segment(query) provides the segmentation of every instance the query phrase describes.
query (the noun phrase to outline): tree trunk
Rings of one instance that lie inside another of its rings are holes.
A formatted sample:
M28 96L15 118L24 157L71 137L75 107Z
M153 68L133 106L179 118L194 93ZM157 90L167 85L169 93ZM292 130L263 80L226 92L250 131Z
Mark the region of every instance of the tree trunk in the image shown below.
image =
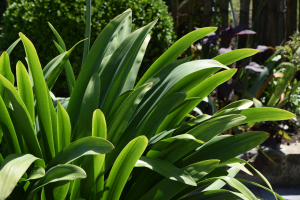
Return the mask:
M277 46L283 43L286 37L286 0L275 0L277 1L276 5L276 9L277 13L276 12L277 18L277 29L276 44Z
M222 22L221 23L221 27L223 28L227 28L229 26L228 19L228 14L229 14L228 10L229 0L220 0L220 9ZM227 40L224 38L222 38L221 41L221 47L226 46L228 40Z
M204 3L203 20L203 26L206 27L207 27L211 26L212 12L213 0L205 0ZM202 46L202 47L203 58L201 59L205 59L208 58L208 57L210 46L209 44L206 44Z
M286 14L286 40L287 40L291 39L289 37L293 35L293 33L297 31L297 0L287 0L286 5L287 5Z
M249 23L249 16L250 4L250 0L241 0L240 3L241 1L240 8L240 20L239 24L242 24ZM238 44L238 48L245 48L247 44L247 42L248 36L244 35L246 36L239 36Z
M172 0L172 15L174 22L174 31L177 36L178 34L178 0Z

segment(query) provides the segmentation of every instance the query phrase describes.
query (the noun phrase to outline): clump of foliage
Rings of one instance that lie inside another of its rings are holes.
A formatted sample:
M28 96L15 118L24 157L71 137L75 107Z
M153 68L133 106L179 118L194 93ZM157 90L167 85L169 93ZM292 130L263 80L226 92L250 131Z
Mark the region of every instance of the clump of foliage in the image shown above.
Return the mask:
M40 56L40 61L43 68L54 56L59 54L53 43L54 36L46 23L49 22L60 31L60 33L64 39L66 47L70 48L74 41L80 41L84 36L86 15L85 17L86 7L85 0L70 1L34 0L20 0L12 1L8 0L9 6L4 14L2 22L3 26L0 39L0 46L2 51L7 48L13 42L20 32L26 33L34 44ZM155 19L159 19L157 23L151 31L152 41L144 58L140 74L143 74L148 68L171 44L173 36L173 23L172 19L168 14L167 7L162 0L120 0L116 1L112 0L101 0L92 2L91 12L94 14L91 20L92 33L91 31L91 41L94 41L109 21L130 7L134 15L132 19L132 29L136 30L140 27L144 26ZM74 70L75 76L77 76L80 70L82 53L79 48L74 50L73 55L70 59ZM67 96L67 84L62 77L54 89L58 96ZM24 62L24 50L20 47L16 47L11 62L15 65L19 59Z
M237 69L230 69L226 66L236 61L255 54L256 50L247 49L234 51L218 56L211 60L189 61L190 57L176 60L179 55L195 41L215 31L214 27L203 28L190 33L176 42L152 64L150 68L136 84L137 73L150 38L149 34L157 20L131 33L132 10L128 10L112 20L101 32L90 49L88 39L84 40L83 63L77 80L68 60L75 46L69 50L65 50L65 43L53 26L49 25L57 38L56 46L63 53L52 59L43 70L37 52L32 42L21 32L17 41L0 56L1 71L0 80L0 125L3 135L1 142L2 150L0 156L0 199L99 199L106 200L125 199L162 200L175 199L199 199L203 198L222 199L257 199L253 193L241 183L249 181L233 178L241 170L253 175L243 166L246 164L262 177L269 188L253 183L271 192L276 196L282 199L278 194L274 193L270 184L261 173L244 160L235 157L257 146L267 139L269 134L265 132L249 132L236 135L219 135L220 133L240 124L269 120L282 120L294 117L292 113L274 108L250 108L254 102L247 100L237 101L223 108L213 115L201 115L187 122L185 120L191 110L219 85L232 77ZM17 62L17 90L14 86L14 76L11 71L9 54L21 39L27 56L28 71L22 62ZM50 92L64 67L65 69L70 97L58 99ZM227 183L234 191L221 189ZM208 185L208 187L190 196L187 195ZM223 169L225 165L231 168L227 171ZM89 35L89 27L85 31Z

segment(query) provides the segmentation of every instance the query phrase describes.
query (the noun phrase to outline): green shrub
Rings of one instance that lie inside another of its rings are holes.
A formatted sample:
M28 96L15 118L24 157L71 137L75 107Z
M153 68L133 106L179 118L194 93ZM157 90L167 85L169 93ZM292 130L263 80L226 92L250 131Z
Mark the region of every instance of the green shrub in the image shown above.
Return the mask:
M0 78L0 125L3 135L0 145L4 147L0 154L0 199L82 199L116 200L121 199L163 200L176 199L258 199L241 183L248 181L233 178L241 170L251 174L243 165L247 164L264 179L269 188L258 185L274 193L270 184L255 168L245 161L234 157L257 146L267 139L269 134L265 132L249 132L236 135L218 135L232 127L247 123L269 120L282 120L294 117L290 112L273 108L251 108L253 101L243 100L230 104L212 116L202 115L186 123L185 118L191 110L219 85L232 77L236 71L225 66L238 60L255 54L257 50L247 49L229 52L216 57L212 60L200 60L188 62L190 58L175 60L192 43L215 31L214 27L203 28L192 32L179 40L155 61L139 81L135 84L142 57L149 40L148 35L156 21L131 33L125 31L131 28L131 11L127 10L111 21L99 35L93 46L84 51L85 58L78 77L75 81L72 69L67 62L72 50L64 51L56 57L42 70L38 55L32 42L23 33L19 34L23 44L28 62L28 72L22 62L17 62L17 90L14 86L14 77L11 71L9 56L13 46L0 56L1 73ZM70 98L57 100L50 92L64 66L66 72ZM56 47L64 49L64 43L57 32L53 29L59 43ZM206 189L190 196L187 194L209 185ZM235 191L221 189L226 183ZM228 172L220 167L225 165L231 166Z
M59 54L53 43L54 36L47 24L48 21L59 31L66 44L67 48L71 47L74 41L78 41L84 39L85 19L85 0L70 1L36 0L18 0L16 1L8 1L10 5L4 14L3 22L3 28L0 39L0 50L5 50L18 36L19 31L24 33L31 39L40 55L40 60L43 67L55 56ZM98 0L92 2L92 11L93 15L92 22L92 26L91 41L94 41L98 35L110 20L130 7L134 15L131 29L135 30L140 27L144 26L159 17L159 20L151 32L152 39L143 62L140 74L143 74L148 68L171 44L173 35L173 26L172 18L168 16L167 5L161 0ZM74 71L76 77L80 69L83 45L76 49L71 58L72 64ZM24 51L21 46L17 46L11 59L14 66L19 59L25 62L24 57ZM54 91L59 95L66 95L67 91L67 86L63 78L59 82Z

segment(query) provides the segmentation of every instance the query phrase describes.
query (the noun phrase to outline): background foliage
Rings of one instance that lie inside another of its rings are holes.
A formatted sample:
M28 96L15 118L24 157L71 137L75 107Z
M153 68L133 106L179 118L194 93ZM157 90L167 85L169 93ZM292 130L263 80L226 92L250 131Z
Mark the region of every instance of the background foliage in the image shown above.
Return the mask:
M84 38L85 22L85 0L81 0L73 1L69 0L65 1L39 0L15 0L17 1L8 0L10 5L4 14L3 21L3 28L0 39L0 45L2 50L8 48L18 37L19 32L26 33L26 36L30 38L39 53L41 63L43 68L53 57L59 54L52 41L55 37L52 32L47 23L48 21L58 30L65 42L67 49L74 45L74 41L78 41ZM120 0L116 1L112 0L99 0L92 2L92 21L91 44L109 21L119 14L130 7L133 13L132 31L147 24L157 18L159 18L159 20L151 32L151 41L147 49L140 73L143 74L148 68L170 45L174 36L172 24L172 18L168 16L168 12L167 7L162 0ZM70 59L76 77L79 73L81 62L83 45L81 43L74 51ZM58 96L65 96L67 92L67 85L64 74L56 84L54 91ZM24 50L20 44L14 51L11 58L12 66L14 66L19 59L25 62L24 57Z

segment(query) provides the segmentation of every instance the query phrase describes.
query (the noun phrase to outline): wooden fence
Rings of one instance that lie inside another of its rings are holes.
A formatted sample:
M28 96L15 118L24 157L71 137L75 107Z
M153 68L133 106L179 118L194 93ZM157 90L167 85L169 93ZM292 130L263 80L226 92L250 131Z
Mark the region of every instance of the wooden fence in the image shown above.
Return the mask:
M298 29L297 24L297 0L240 0L239 17L236 21L237 21L241 24L250 22L251 25L254 21L253 30L257 32L257 34L254 38L257 44L271 46L275 47L281 44L288 39ZM214 5L218 5L218 10L214 9L221 17L220 27L228 27L228 17L231 13L232 9L230 6L230 0L185 0L178 4L178 0L172 0L172 15L175 21L174 26L175 32L177 32L183 22L189 20L189 24L192 23L195 10L202 9L203 27L211 26L212 18L214 14L213 9ZM239 48L245 47L247 42L245 38L241 37L239 39ZM257 20L253 19L257 16ZM188 28L191 29L192 25Z

